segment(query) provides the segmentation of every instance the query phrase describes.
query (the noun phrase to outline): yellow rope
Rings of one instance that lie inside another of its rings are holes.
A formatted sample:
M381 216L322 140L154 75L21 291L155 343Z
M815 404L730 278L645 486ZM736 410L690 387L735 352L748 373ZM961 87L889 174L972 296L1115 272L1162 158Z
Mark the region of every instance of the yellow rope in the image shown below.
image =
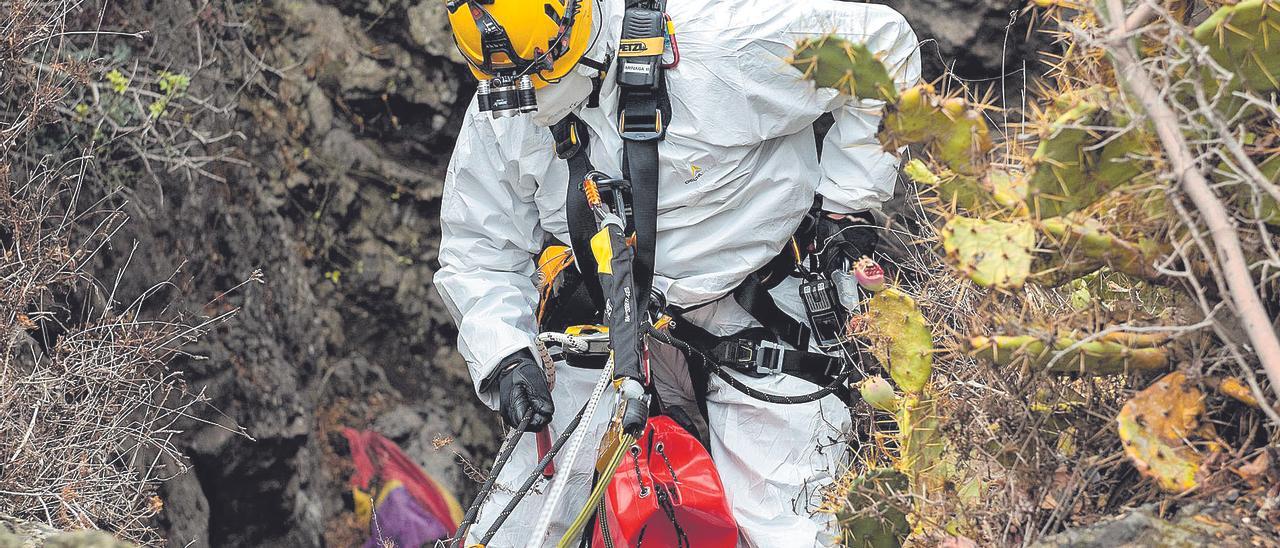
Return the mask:
M627 435L622 435L618 446L592 492L586 504L571 524L566 533L557 544L557 548L568 548L575 543L592 515L596 510L624 454L635 442L635 436Z

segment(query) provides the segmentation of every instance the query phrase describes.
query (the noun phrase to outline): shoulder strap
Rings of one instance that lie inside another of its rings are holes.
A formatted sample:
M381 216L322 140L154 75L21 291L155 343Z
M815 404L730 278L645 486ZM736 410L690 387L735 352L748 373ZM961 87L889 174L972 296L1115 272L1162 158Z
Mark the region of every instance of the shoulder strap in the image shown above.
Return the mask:
M652 283L656 250L657 206L659 175L659 142L664 139L671 112L662 59L665 47L666 23L662 0L627 0L619 51L617 77L620 92L618 126L623 143L623 176L631 183L636 251L635 280L639 309L647 311Z
M566 196L566 217L573 254L584 285L596 310L602 310L604 303L603 293L599 279L596 275L597 265L590 247L590 239L596 231L594 218L582 189L582 184L588 174L594 170L588 155L589 134L585 122L572 113L550 128L556 143L556 155L567 162L569 170L568 185Z
M652 284L656 246L659 163L658 143L664 138L671 110L662 62L666 25L662 0L628 0L618 58L619 111L618 128L623 141L622 176L631 183L631 228L637 243L634 273L638 310L648 310ZM600 309L604 304L603 292L595 273L596 265L590 250L590 239L596 230L594 219L581 188L582 182L593 169L588 157L588 132L585 122L571 114L552 127L557 156L567 161L570 172L566 197L566 214L572 248L593 303Z

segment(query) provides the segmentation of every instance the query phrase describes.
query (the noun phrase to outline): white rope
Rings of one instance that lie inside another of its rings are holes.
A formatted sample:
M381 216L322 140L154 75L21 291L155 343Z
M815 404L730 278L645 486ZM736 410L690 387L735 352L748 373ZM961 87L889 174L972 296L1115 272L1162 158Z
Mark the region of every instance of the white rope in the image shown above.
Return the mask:
M583 443L600 400L613 377L614 363L611 355L602 371L584 411L583 418L570 441L569 446L560 463L557 464L558 471L554 479L538 520L526 548L540 548L548 534L549 527L566 488L575 461L582 449Z

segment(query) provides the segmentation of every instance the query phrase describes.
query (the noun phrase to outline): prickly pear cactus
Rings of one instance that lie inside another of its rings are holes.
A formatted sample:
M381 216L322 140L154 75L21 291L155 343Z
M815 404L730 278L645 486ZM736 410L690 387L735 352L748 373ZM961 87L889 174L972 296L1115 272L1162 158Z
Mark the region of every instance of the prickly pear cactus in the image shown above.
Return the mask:
M932 370L933 350L932 334L914 300L897 289L887 288L868 300L864 335L871 341L872 351L882 363L886 365L894 382L906 393L915 394L924 390Z
M1057 217L1043 220L1039 226L1046 238L1041 242L1035 267L1039 281L1048 285L1059 285L1048 281L1052 277L1065 282L1091 272L1104 265L1116 271L1144 280L1161 281L1161 274L1154 268L1157 261L1167 250L1167 246L1149 239L1143 239L1137 242L1130 242L1106 231L1098 220L1086 218L1080 220L1070 217Z
M935 401L929 396L918 394L907 394L901 402L897 416L898 432L896 438L899 445L898 456L894 464L896 468L915 480L917 487L926 488L932 484L937 484L935 472L945 449L945 443L939 431L940 420L938 416Z
M1197 473L1203 460L1186 442L1196 428L1205 407L1203 394L1190 383L1182 372L1173 372L1136 395L1123 406L1117 417L1118 431L1126 453L1143 475L1155 479L1163 490L1174 492L1184 492L1197 486Z
M1061 112L1043 131L1037 148L1027 163L1032 167L1027 197L1032 213L1041 218L1059 216L1088 206L1108 191L1130 181L1142 173L1143 163L1132 157L1144 151L1146 139L1138 130L1128 130L1119 135L1100 132L1093 128L1109 126L1115 122L1106 107L1114 93L1102 88L1091 88L1059 98Z
M1262 192L1254 193L1246 189L1238 189L1236 193L1236 206L1245 211L1255 212L1256 217L1266 223L1273 226L1280 226L1280 206L1268 193ZM1280 154L1269 158L1257 166L1265 178L1274 183L1280 183Z
M908 477L893 469L878 468L856 477L848 488L847 503L836 515L845 531L841 546L861 548L898 548L912 530L907 518L912 503L906 496L909 486Z
M967 175L981 175L988 165L988 154L994 146L982 110L970 104L964 98L940 96L930 84L920 84L902 92L897 102L887 105L879 138L888 148L895 149L914 144L921 144L929 154L955 172Z
M823 37L803 40L797 44L789 63L801 71L805 77L813 81L820 87L834 88L844 94L862 98L871 98L891 102L897 100L897 89L884 64L871 53L864 44L850 42L841 38L830 35Z
M901 398L895 391L892 385L884 377L871 376L859 383L858 388L861 399L876 409L887 412L894 413L898 411Z
M944 168L935 172L919 159L912 159L903 168L904 173L915 182L933 191L942 209L949 211L959 209L972 213L989 214L1007 212L1015 216L1025 216L1026 181L1023 177L998 169L989 170L981 177L959 174Z
M1087 340L1075 333L1065 333L1054 337L1039 337L1032 335L1001 335L970 338L968 345L970 354L1004 367L1025 363L1030 368L1051 373L1084 373L1094 375L1105 375L1136 371L1160 370L1168 367L1170 350L1166 337L1145 338L1119 333Z
M1195 29L1193 35L1196 41L1208 47L1209 54L1216 62L1234 72L1239 83L1248 89L1257 92L1265 92L1280 89L1280 4L1274 0L1246 0L1234 5L1221 7Z
M1036 231L1030 223L1019 221L1009 222L994 220L982 220L958 216L948 221L940 232L944 249L953 265L977 284L985 287L1014 288L1022 286L1031 272L1031 267L1036 241Z

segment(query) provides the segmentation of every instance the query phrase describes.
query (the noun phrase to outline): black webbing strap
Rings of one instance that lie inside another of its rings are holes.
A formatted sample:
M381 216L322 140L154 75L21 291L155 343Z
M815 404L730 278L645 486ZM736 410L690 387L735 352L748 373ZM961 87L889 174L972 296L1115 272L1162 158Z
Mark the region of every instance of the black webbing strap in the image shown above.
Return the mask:
M799 349L807 349L809 344L809 327L780 310L767 287L760 279L759 273L752 273L733 293L734 300L747 312L773 334L773 338Z
M623 141L622 176L630 182L636 249L635 284L639 309L647 311L652 285L656 245L659 169L659 144L665 137L671 114L670 102L660 55L636 58L620 52L617 80L619 89L618 128ZM648 36L639 29L647 29L659 35L658 40L662 39L664 0L627 0L622 39L624 43L638 36Z
M570 243L577 268L582 275L582 281L596 310L603 310L604 299L597 271L596 260L590 248L590 240L597 230L594 217L582 188L585 177L594 170L588 155L589 134L586 124L575 115L570 114L550 129L556 142L556 153L559 158L566 160L569 170L566 198L566 219L569 231Z
M674 329L674 336L685 341L719 363L752 377L763 377L774 374L786 374L800 378L820 386L828 385L846 369L842 357L785 348L773 342L771 334L766 328L750 328L730 336L718 337L682 318ZM701 360L689 359L691 365L698 365ZM695 378L695 393L699 387ZM707 372L699 371L705 377Z
M635 279L638 310L647 310L652 286L656 248L658 186L658 141L633 141L624 139L624 172L632 187L632 212L634 233L636 238Z

